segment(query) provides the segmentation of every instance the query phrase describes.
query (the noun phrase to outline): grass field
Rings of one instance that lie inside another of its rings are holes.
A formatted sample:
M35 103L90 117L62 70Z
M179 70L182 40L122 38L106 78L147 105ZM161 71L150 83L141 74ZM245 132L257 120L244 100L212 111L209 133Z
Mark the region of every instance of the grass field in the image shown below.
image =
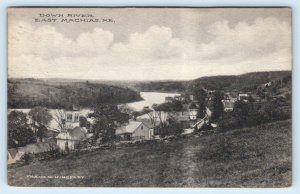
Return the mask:
M291 146L291 120L286 120L267 124L250 128L246 128L199 137L188 137L167 143L158 143L154 144L140 145L112 150L103 150L77 155L70 155L64 158L52 161L32 164L8 169L8 179L10 185L23 186L93 186L116 187L283 187L290 186L292 181ZM30 178L26 175L65 176L74 176L79 175L85 177L82 179L75 179L69 180L57 178L58 179L46 178Z

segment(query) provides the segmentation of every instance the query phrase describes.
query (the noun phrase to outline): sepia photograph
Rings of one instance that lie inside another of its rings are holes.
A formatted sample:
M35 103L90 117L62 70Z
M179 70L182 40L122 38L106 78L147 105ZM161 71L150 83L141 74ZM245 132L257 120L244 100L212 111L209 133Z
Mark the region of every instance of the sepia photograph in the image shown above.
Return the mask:
M8 66L7 91L7 177L9 186L34 187L120 187L253 188L279 188L292 187L292 9L285 7L225 8L133 7L9 7L7 11Z

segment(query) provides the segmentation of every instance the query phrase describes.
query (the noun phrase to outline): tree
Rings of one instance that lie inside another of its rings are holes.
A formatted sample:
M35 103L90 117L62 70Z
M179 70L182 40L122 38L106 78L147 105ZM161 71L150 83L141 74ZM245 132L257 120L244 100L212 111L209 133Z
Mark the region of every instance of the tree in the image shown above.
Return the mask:
M124 123L128 122L128 121L130 117L128 114L120 112L116 105L112 104L98 104L93 107L94 112L89 114L88 117L90 118L94 118L95 122L92 127L94 132L95 139L96 139L100 138L102 142L107 142L113 140L115 137L115 131L117 127Z
M207 95L206 91L202 88L198 88L200 89L195 89L194 91L195 99L197 100L198 104L198 115L201 119L202 118L205 116L206 112L206 99Z
M212 120L214 120L214 121L218 119L219 119L219 117L223 114L224 110L224 106L222 102L223 97L223 93L219 91L217 91L213 94L212 103L213 108L212 113Z
M161 125L166 121L168 117L173 114L179 112L183 110L183 106L181 102L177 100L174 100L174 101L166 103L158 104L160 105L155 104L154 103L153 108L157 114L159 120Z
M27 125L28 120L25 113L17 111L12 111L8 116L8 148L14 148L24 146L27 144L34 143L37 141L34 137L34 133L30 128L28 124Z
M252 104L248 102L245 102L242 100L235 102L233 110L233 113L237 120L239 126L243 126L247 125L247 123L252 112L253 112L253 108Z
M154 114L156 114L157 119L158 117L160 128L164 126L168 116L168 113L171 112L171 108L172 109L170 105L172 103L165 103L161 104L153 104L152 108L154 109Z
M157 122L158 116L156 111L154 111L149 108L144 108L141 112L141 114L147 114L151 123L155 128L157 124ZM156 106L155 104L154 106Z
M38 106L30 110L29 115L30 116L31 116L32 121L32 125L35 130L36 135L41 141L46 135L47 127L51 120L52 120L52 116L50 114L48 109L47 108Z
M83 116L80 116L79 119L79 126L82 127L87 127L88 123L87 118Z
M64 110L60 109L56 109L53 115L53 120L57 123L60 130L61 131L63 131L65 128L66 119L65 118L65 114Z

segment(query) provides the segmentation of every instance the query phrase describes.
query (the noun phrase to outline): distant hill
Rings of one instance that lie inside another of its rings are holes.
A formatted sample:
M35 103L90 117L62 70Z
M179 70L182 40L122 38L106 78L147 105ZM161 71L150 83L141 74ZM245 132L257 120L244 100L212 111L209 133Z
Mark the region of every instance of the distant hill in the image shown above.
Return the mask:
M79 82L73 81L53 80L29 79L8 79L8 108L31 108L37 106L44 106L50 108L68 108L73 105L78 105L82 107L91 107L95 103L125 103L130 102L137 101L142 99L138 93L128 88L124 88L116 86L111 86L103 84L84 82L85 81Z
M137 90L145 92L159 91L160 92L181 92L186 90L189 82L191 81L148 81L146 82L141 82L136 84L135 87Z
M203 87L210 90L217 90L230 91L234 90L245 91L249 91L256 90L260 85L274 80L291 79L291 71L275 71L271 72L259 72L249 73L235 76L216 76L202 77L194 80L186 81L116 81L104 81L90 80L88 81L76 79L8 79L8 108L31 108L35 106L43 106L51 108L67 107L73 104L77 104L84 107L89 107L95 103L124 103L137 101L142 99L137 91L150 92L182 92L191 91L194 87L198 88ZM289 82L289 88L279 88L281 91L285 89L290 90L291 85Z
M287 76L291 76L291 71L274 71L270 72L257 72L244 74L235 76L236 75L222 76L216 76L202 77L194 80L188 81L168 81L146 82L136 84L137 88L142 91L150 91L171 92L182 92L191 89L196 86L199 87L203 87L210 90L234 90L232 89L242 90L253 87L257 85L263 84L276 79L281 79Z
M201 85L206 88L209 89L214 90L218 90L222 89L224 90L228 89L230 90L235 89L242 90L246 87L248 87L252 85L256 85L263 84L269 82L273 80L282 79L282 78L287 76L291 76L291 71L274 71L272 72L257 72L244 74L236 76L219 76L203 77L192 81L190 85L192 84L196 84Z

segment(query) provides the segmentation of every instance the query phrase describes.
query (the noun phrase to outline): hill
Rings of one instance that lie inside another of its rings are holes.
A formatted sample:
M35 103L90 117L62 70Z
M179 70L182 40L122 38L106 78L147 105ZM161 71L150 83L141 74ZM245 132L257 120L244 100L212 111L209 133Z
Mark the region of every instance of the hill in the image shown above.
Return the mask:
M104 84L84 82L85 81L77 82L48 80L32 79L8 79L8 108L31 108L37 106L42 106L50 108L67 108L73 105L78 105L84 107L90 107L96 103L125 103L130 102L137 101L142 99L138 93L128 88L124 88L117 86L112 86Z
M213 90L232 90L236 89L239 90L243 90L252 86L258 86L258 85L267 83L274 80L283 79L284 77L291 76L291 71L274 71L272 72L256 72L250 73L234 76L218 76L204 77L194 80L189 84L192 85L196 85L194 84L200 85L208 89Z
M210 90L232 90L236 89L238 90L242 90L260 85L260 84L264 84L273 80L282 79L287 76L291 77L291 71L274 71L270 72L256 72L239 75L220 76L216 76L202 77L194 80L188 81L165 81L149 82L137 83L136 86L139 90L144 91L149 91L172 92L181 92L189 90L196 86L199 87L203 87Z
M114 187L286 187L291 185L292 179L292 163L291 152L292 154L291 120L286 120L257 126L249 128L238 129L225 132L218 132L210 135L197 137L193 136L179 139L166 143L154 143L121 148L114 150L101 150L85 153L75 153L59 159L37 163L33 163L23 166L16 166L8 169L8 181L10 185L19 186L87 186L91 187L95 186ZM45 179L30 178L25 175L64 176L69 175L84 176L84 179L75 179L67 180L59 178Z

